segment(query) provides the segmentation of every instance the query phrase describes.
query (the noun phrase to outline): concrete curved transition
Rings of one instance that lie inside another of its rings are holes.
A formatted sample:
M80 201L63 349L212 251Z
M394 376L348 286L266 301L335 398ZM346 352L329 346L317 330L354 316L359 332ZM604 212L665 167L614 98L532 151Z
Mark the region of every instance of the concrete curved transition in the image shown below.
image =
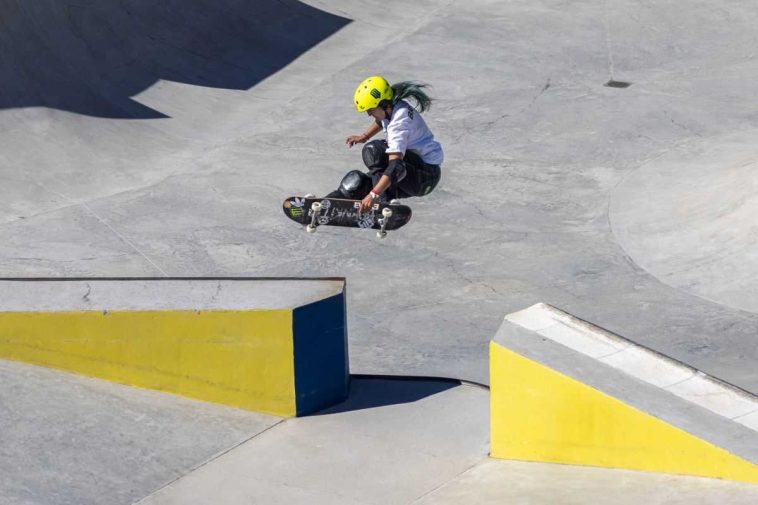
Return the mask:
M754 0L672 2L532 0L391 0L356 2L345 0L0 0L0 278L345 278L350 372L354 373L349 400L315 416L285 419L75 376L9 361L0 361L0 429L5 457L0 456L0 503L22 504L225 503L423 504L591 502L601 495L614 503L757 503L755 486L676 476L488 460L489 394L484 388L416 377L452 377L471 384L489 382L488 346L505 316L542 302L750 393L758 393L756 291L754 150L749 147L756 129L758 13ZM346 149L344 140L370 124L350 103L356 82L379 72L393 82L410 79L428 82L436 101L424 116L445 149L442 182L428 197L409 200L414 220L382 242L359 230L325 229L309 235L281 215L281 202L289 195L332 191L345 172L363 166L358 149ZM234 375L235 349L216 368ZM581 362L569 360L567 375L582 380ZM245 296L223 299L219 304L248 307ZM7 307L21 301L11 288L2 297ZM558 378L563 390L595 393ZM192 352L204 373L210 355ZM239 352L255 354L253 342L240 343ZM84 339L88 352L100 348Z
M723 138L686 144L639 168L615 189L611 198L610 220L616 238L633 261L665 283L703 298L742 310L758 313L758 250L756 246L758 239L758 150L755 145L756 129Z
M285 67L304 52L345 26L350 21L295 0L246 2L234 0L184 2L180 0L157 2L105 0L101 1L54 0L4 1L0 35L5 62L1 70L0 108L48 107L90 116L119 119L154 119L167 117L166 112L155 109L133 98L162 80L202 87L245 90Z

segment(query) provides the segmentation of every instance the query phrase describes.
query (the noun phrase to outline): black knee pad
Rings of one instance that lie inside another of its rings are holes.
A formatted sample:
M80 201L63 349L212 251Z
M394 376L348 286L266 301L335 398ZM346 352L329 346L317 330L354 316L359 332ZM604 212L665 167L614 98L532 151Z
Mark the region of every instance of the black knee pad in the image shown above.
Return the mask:
M388 155L386 154L387 144L385 140L374 140L365 144L362 150L362 155L363 161L367 168L373 171L373 170L386 168L388 163Z
M372 179L366 174L357 170L354 170L347 173L343 178L339 186L339 190L343 197L347 199L362 199L370 192L373 187Z

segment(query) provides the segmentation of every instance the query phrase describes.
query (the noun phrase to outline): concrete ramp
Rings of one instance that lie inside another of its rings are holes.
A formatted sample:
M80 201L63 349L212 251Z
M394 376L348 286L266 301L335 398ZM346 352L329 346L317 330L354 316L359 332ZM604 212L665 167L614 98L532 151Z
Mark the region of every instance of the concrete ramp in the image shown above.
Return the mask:
M758 398L698 371L546 305L539 304L508 316L491 344L491 392L492 456L497 458L633 469L719 478L756 483L758 478Z
M130 385L174 393L198 399L281 416L304 415L343 401L348 391L347 333L345 319L345 283L343 279L108 279L46 280L0 280L0 357L60 369Z
M758 131L751 129L716 139L694 143L681 150L676 150L639 168L627 177L612 193L609 217L616 240L637 264L666 284L709 300L741 310L758 313L758 255L755 245L758 234L758 179L755 175L758 165L758 150L754 141Z

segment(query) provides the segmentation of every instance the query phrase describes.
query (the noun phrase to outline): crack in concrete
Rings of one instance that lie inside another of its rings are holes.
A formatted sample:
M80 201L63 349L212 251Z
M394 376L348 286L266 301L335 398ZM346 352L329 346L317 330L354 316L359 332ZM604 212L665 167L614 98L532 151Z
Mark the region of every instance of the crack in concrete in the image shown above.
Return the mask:
M86 202L77 203L71 198L63 194L48 188L43 184L38 181L35 181L38 185L47 191L60 197L70 202L74 205L80 205L90 214L114 234L124 243L136 252L165 277L169 277L169 275L154 262L142 251L133 243L120 233L103 218L96 213Z

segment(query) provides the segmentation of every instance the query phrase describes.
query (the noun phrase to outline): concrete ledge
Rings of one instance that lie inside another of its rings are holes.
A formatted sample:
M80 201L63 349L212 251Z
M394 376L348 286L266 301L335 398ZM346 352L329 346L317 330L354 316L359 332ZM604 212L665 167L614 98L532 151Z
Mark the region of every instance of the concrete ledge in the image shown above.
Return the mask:
M544 304L507 316L490 347L492 456L500 458L645 470L758 482L758 434L755 429L758 402L754 396L641 346Z
M64 370L131 385L179 394L189 397L280 416L304 415L340 402L347 396L349 377L347 352L344 279L0 279L0 357Z

